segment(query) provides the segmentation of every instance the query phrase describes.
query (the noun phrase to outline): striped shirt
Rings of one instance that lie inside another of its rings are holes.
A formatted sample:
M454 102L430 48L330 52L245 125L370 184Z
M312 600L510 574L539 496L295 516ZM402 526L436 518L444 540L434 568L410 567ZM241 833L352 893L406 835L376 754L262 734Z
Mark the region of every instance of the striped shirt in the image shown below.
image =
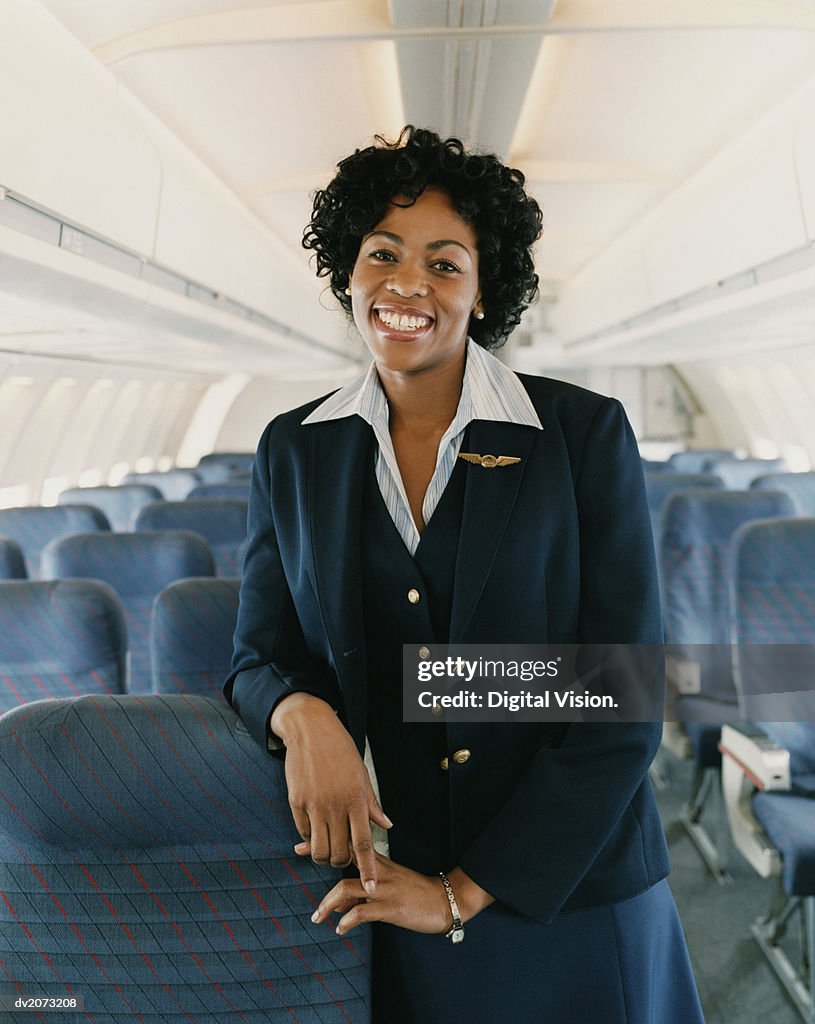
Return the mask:
M543 428L529 396L516 375L482 347L468 339L467 355L461 394L456 414L440 441L433 475L423 500L422 515L424 523L428 523L448 483L460 450L465 429L472 420L498 421ZM373 362L372 363L365 374L329 397L302 421L304 425L358 415L372 427L377 443L375 468L377 481L385 504L402 539L412 556L418 547L420 535L412 515L390 435L388 403Z

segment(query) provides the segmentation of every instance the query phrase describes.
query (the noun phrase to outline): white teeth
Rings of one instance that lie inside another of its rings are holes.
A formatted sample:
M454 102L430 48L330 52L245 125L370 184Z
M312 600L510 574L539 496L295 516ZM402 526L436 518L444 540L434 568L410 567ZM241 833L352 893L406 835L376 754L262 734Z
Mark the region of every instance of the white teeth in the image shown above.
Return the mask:
M431 323L428 318L405 315L400 315L397 313L386 310L378 310L377 312L379 317L385 324L393 329L402 330L415 330L423 327Z

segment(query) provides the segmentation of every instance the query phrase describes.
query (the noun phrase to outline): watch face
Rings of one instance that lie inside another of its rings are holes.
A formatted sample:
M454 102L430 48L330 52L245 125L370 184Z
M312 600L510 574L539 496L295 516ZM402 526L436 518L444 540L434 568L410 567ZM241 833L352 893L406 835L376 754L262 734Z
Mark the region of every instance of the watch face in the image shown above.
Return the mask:
M464 928L455 928L452 932L451 936L451 941L455 944L462 942L464 938Z

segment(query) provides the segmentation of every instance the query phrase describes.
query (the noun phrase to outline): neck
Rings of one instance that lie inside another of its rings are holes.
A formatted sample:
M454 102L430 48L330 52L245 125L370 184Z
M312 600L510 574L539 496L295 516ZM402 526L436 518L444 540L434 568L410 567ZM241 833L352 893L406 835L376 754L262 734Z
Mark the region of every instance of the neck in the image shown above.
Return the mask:
M466 356L466 348L462 348L461 353L449 363L418 373L390 370L377 365L377 371L389 405L389 418L391 429L396 425L418 430L446 429L455 416L461 394Z

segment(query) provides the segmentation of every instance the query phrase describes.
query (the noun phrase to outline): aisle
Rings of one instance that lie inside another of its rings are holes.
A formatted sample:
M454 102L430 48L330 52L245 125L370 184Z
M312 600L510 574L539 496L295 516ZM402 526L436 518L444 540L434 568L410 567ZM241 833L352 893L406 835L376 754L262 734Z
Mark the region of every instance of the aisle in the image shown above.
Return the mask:
M670 759L673 776L669 787L656 793L668 839L673 867L670 882L678 905L696 975L707 1024L802 1024L802 1020L769 967L750 933L750 923L768 907L770 883L759 878L736 851L731 854L731 871L736 884L722 888L713 881L678 819L681 806L689 790L691 774L690 765Z

